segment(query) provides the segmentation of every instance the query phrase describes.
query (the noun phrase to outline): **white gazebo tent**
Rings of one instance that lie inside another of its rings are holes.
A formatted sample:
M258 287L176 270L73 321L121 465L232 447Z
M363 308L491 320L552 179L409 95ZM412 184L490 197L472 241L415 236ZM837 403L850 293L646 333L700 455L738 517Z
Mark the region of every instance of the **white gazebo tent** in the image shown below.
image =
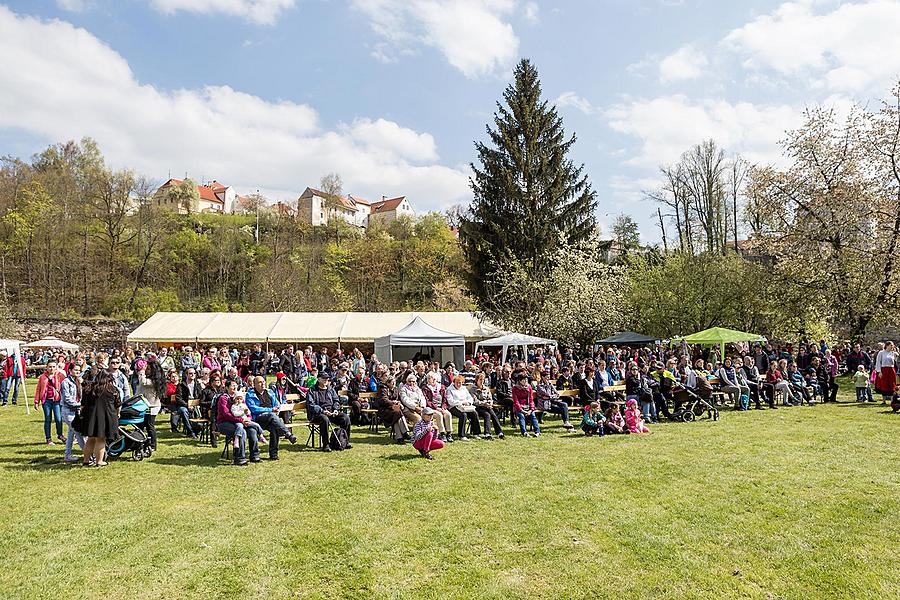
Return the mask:
M0 349L6 352L8 356L12 357L15 364L19 366L18 373L21 385L21 390L27 414L30 414L30 408L27 396L27 390L25 380L25 373L22 367L21 350L22 342L17 340L4 339L0 339Z
M505 363L509 347L522 347L527 356L527 346L540 345L546 345L551 344L555 346L556 342L555 340L537 337L519 333L508 333L508 334L478 342L475 347L476 353L481 346L494 347L502 347L501 363Z
M28 348L43 348L69 350L76 350L80 347L75 344L64 341L56 337L49 336L39 340L25 344L23 347Z
M374 349L376 354L382 362L390 362L396 360L410 360L419 357L429 360L438 360L443 364L452 360L458 367L462 365L465 359L465 336L444 331L433 327L417 316L407 325L395 333L374 339Z

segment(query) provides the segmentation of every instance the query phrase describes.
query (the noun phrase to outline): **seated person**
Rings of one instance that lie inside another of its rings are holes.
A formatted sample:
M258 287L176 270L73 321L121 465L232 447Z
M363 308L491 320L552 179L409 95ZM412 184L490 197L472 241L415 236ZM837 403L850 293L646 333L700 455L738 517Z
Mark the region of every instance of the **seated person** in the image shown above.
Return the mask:
M296 438L286 426L284 422L277 413L280 405L277 396L273 395L265 386L265 378L261 376L252 376L253 385L246 395L245 400L254 421L270 433L269 454L269 460L278 460L279 441L282 437L289 440L292 444L296 443Z
M561 400L559 392L550 382L550 376L548 371L543 371L541 375L541 380L535 391L536 402L535 403L538 410L554 414L562 415L564 428L571 431L575 427L570 423L569 416L569 408L567 404Z
M306 401L307 418L310 423L319 424L322 451L327 452L331 451L329 444L329 431L331 423L345 430L348 442L350 438L350 419L348 415L342 412L342 407L338 395L330 385L330 377L326 372L318 373L315 387L309 390ZM345 449L350 449L353 447L348 443Z
M604 416L600 411L599 403L595 402L590 405L589 410L584 411L581 426L582 431L584 432L585 436L590 437L596 435L602 437L605 432L605 420Z
M626 434L630 433L628 429L624 418L622 415L618 404L613 404L606 410L604 427L606 434Z

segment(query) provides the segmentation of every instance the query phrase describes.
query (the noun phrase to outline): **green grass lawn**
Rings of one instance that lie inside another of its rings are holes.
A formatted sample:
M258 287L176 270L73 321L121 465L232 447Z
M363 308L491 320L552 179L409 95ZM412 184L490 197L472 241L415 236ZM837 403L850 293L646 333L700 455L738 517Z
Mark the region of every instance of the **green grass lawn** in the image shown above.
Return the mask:
M103 470L63 465L62 446L44 447L40 415L8 406L0 410L0 597L5 598L525 598L896 598L900 592L900 447L900 418L879 405L858 406L842 391L843 404L723 414L719 422L655 425L652 435L594 439L565 434L557 420L548 422L543 438L455 443L430 462L380 436L355 432L351 452L324 454L287 446L280 461L237 468L219 460L219 452L163 432L159 452L141 463L119 459Z

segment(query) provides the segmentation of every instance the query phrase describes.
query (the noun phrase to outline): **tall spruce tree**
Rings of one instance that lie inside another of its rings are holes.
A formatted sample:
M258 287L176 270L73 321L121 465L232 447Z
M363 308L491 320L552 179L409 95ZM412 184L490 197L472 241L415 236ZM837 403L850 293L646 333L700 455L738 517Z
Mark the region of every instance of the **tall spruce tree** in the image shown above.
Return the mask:
M583 165L577 168L566 155L577 137L566 137L561 118L554 107L541 98L541 89L537 71L529 60L523 59L516 67L513 81L503 93L504 105L499 102L493 119L495 127L486 126L490 144L476 142L479 166L471 165L475 176L469 180L474 197L468 212L460 220L460 239L468 264L469 287L482 310L491 313L502 309L497 297L497 278L503 276L504 265L514 261L527 267L528 272L537 276L553 267L545 259L562 245L588 240L595 228L596 195L583 172Z

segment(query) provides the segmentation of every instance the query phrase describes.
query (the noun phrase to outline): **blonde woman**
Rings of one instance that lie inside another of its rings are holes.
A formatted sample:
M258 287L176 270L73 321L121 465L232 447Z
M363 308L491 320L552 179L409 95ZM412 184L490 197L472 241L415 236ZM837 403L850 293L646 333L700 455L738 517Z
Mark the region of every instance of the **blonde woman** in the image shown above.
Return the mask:
M493 424L494 433L500 440L505 438L499 419L493 408L493 395L490 389L487 385L486 374L482 372L477 375L474 383L470 388L470 392L473 398L477 415L483 420L484 426L484 439L492 439L491 430L491 424Z

